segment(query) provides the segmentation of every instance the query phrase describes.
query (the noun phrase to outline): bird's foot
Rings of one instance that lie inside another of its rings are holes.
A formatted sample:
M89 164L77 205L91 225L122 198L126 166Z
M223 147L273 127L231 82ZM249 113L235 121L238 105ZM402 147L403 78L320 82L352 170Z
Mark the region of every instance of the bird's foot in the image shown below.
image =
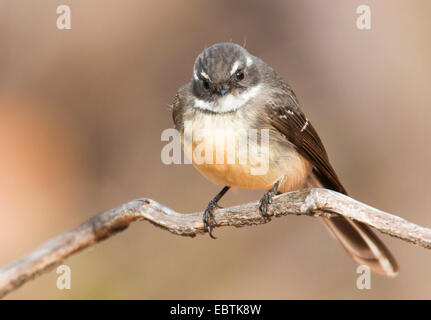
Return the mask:
M214 210L218 208L221 208L214 199L209 202L209 203L203 214L203 221L205 230L207 231L212 239L216 239L216 238L212 233L212 226L217 224L216 223L214 216Z
M265 193L263 197L261 198L259 206L259 210L262 216L266 219L270 219L270 215L268 213L268 206L272 203L272 199L277 193L278 188L279 184L278 180L274 185L269 191Z

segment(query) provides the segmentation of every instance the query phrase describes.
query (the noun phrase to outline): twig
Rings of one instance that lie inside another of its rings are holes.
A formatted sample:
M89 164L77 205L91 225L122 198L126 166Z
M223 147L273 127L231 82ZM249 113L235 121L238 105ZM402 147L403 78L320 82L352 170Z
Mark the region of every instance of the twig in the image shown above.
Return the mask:
M30 253L0 270L0 298L23 284L56 266L69 256L80 251L125 229L134 221L146 220L177 235L193 237L204 232L201 212L185 214L178 213L160 204L153 200L145 198L131 201L118 207L97 215L75 228L47 242ZM364 223L386 234L429 249L431 248L431 229L419 226L394 215L382 211L362 203L349 197L327 189L309 189L288 193L275 197L268 213L273 216L293 215L322 216L330 218L336 215L341 215ZM268 223L260 214L258 207L258 202L254 202L228 208L218 209L215 213L216 227L227 226L240 227Z

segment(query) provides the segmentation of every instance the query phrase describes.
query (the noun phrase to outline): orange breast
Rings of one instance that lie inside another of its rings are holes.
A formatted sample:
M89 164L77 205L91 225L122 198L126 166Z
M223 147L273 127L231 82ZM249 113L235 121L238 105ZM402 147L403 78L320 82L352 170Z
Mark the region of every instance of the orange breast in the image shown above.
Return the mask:
M215 116L206 116L202 115L186 125L182 138L184 151L192 160L193 165L208 179L218 184L242 188L267 190L271 188L277 180L281 180L279 191L285 192L302 188L306 185L307 178L311 171L311 167L305 159L297 153L295 149L287 144L283 145L264 138L258 139L249 137L255 132L245 127L248 123L236 117L219 115Z

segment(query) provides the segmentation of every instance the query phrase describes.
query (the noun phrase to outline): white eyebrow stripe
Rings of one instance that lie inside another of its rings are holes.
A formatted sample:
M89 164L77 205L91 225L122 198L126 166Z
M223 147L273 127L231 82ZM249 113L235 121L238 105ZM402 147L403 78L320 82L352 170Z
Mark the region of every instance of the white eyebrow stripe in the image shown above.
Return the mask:
M230 73L231 75L235 72L237 71L239 65L239 61L236 61L233 65L231 70Z
M193 76L195 80L199 80L198 76L197 75L195 71Z
M210 80L209 76L203 71L202 70L200 74L205 78L208 80Z
M253 61L248 55L246 61L246 66L248 67L252 65L253 63Z

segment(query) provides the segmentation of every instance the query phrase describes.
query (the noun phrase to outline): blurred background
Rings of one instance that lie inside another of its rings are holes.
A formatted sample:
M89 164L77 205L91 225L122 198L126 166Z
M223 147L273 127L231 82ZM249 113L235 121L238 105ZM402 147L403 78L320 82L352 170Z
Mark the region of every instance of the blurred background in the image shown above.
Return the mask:
M431 159L429 119L431 115L431 36L431 1L334 1L141 1L71 0L22 1L0 0L0 183L1 220L0 225L0 266L8 264L47 240L74 227L97 213L138 197L150 197L180 212L202 211L220 188L207 181L190 165L163 165L160 158L162 130L174 126L168 107L179 87L191 80L194 59L206 47L218 42L231 41L246 45L247 49L273 66L292 87L324 142L334 166L344 184L354 198L422 225L431 227L429 200ZM72 289L61 291L56 288L57 275L54 270L27 284L6 297L10 299L202 299L213 298L238 299L324 299L431 298L431 251L381 235L398 260L401 270L395 280L373 275L370 290L357 290L356 266L317 219L289 216L257 227L215 229L216 241L204 235L193 239L175 236L148 223L135 223L126 231L66 260L72 271ZM220 203L226 206L259 199L263 192L233 190ZM371 30L358 30L356 9L361 3L371 6ZM58 30L56 8L62 4L70 5L72 30Z

